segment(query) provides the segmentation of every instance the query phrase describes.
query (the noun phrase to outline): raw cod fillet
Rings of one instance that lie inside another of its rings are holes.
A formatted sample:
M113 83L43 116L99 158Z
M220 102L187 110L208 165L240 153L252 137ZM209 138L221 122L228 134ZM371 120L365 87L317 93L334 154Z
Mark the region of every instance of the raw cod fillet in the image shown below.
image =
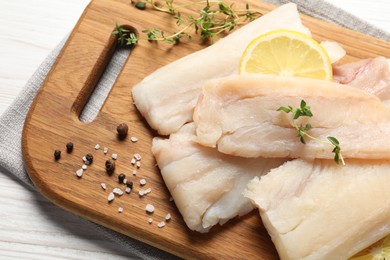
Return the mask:
M286 163L260 179L256 178L250 182L244 195L252 200L259 208L261 218L275 245L281 259L307 259L319 260L323 259L342 260L347 259L390 233L390 191L389 187L390 179L390 161L375 161L349 160L346 166L337 166L332 160L322 160L308 161L297 159Z
M320 143L306 138L306 144L302 144L297 136L297 131L292 125L291 115L277 110L280 106L288 106L299 107L301 100L305 100L313 113L313 118L304 117L297 120L297 125L310 123L313 128L308 131L311 135L326 141L328 136L336 137L340 141L343 158L390 158L390 112L383 103L375 96L358 89L328 81L284 76L254 75L236 75L209 81L205 84L194 113L194 121L197 127L196 131L199 143L211 147L217 147L220 152L243 157L263 157L320 158L333 159L332 145Z
M347 84L350 86L361 89L369 93L371 93L379 97L383 101L390 102L390 60L383 57L379 57L375 58L365 59L359 61L338 66L333 67L334 80L343 84Z
M147 77L133 88L132 92L135 105L151 127L163 135L168 135L175 132L184 124L192 121L192 114L203 84L208 79L216 78L233 74L237 72L241 56L249 42L257 36L270 31L278 29L288 29L298 31L310 35L309 30L302 25L297 9L295 4L290 3L282 6L250 23L234 32L207 48L184 57L159 69Z
M172 196L188 227L192 230L200 232L206 232L214 225L218 223L223 224L230 219L238 215L243 215L251 211L255 207L248 198L244 198L242 194L248 182L256 176L260 176L269 172L270 169L277 167L287 160L283 159L264 159L260 158L252 159L247 159L239 158L222 154L214 149L201 146L194 141L195 137L194 133L195 129L193 124L186 124L176 133L171 135L169 139L155 138L153 140L152 151L156 159L166 185Z

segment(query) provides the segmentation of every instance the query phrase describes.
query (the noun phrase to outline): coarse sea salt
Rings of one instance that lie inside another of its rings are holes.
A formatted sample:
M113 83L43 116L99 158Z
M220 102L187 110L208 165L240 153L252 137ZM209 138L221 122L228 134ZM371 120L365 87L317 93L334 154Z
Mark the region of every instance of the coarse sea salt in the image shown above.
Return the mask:
M142 157L141 156L141 155L137 153L138 154L134 154L134 158L138 161L140 161Z
M115 196L113 192L110 192L107 198L108 200L108 202L112 202L114 200Z
M137 170L135 168L132 172L133 176L136 176L137 174Z
M137 142L138 140L138 138L136 137L132 137L130 138L133 143Z
M149 218L148 221L149 224L152 224L153 223L153 219L151 218Z
M119 207L118 210L119 213L122 213L123 212L123 208L121 207Z
M123 195L123 191L119 188L114 188L113 191L113 193L118 195L119 196Z
M132 158L131 163L133 165L135 165L136 161L134 158Z
M78 169L76 172L77 177L81 178L83 174L83 169Z
M146 184L146 180L145 179L141 179L139 182L141 186L144 186Z
M112 157L112 159L116 160L118 158L118 154L114 153L113 153L111 157Z
M141 167L141 165L140 161L137 161L136 163L136 167L139 168Z
M162 228L167 224L163 221L159 223L156 225L160 228Z
M151 188L147 188L146 190L140 190L139 193L140 198L141 197L145 195L146 195L151 192Z
M82 164L82 169L85 170L87 169L87 165L85 163L83 166Z
M153 213L155 209L153 205L151 204L147 204L145 208L146 212L151 213Z
M130 187L126 187L125 191L128 195L131 191L131 188Z
M170 213L167 213L165 217L166 222L167 221L170 221L171 217Z
M104 191L105 189L106 191L107 187L105 183L101 183L101 186Z
M100 145L98 144L95 145L95 150L99 150L100 149Z
M106 147L104 147L103 152L105 154L109 153L108 152L108 148Z

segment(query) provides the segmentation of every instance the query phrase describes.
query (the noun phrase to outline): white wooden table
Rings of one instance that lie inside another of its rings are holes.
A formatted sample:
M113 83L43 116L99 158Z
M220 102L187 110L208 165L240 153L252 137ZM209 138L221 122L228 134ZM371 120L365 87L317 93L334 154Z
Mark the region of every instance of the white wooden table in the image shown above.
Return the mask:
M11 258L44 259L62 258L71 259L128 259L132 256L112 242L107 240L95 231L80 224L77 218L53 205L35 191L29 190L17 180L0 171L0 259L7 259ZM65 35L70 32L89 0L0 0L0 114L6 109L21 90L31 75L48 54ZM363 0L328 0L332 3L389 32L390 32L390 1L386 0L367 1Z

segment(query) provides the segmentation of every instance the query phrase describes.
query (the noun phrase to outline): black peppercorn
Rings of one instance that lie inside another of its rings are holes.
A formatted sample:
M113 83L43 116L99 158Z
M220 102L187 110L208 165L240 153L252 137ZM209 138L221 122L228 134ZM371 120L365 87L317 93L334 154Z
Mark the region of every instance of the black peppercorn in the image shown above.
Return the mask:
M59 160L61 157L61 151L59 150L55 150L54 152L54 156L55 160Z
M129 187L131 190L133 187L133 182L129 181L126 183L127 187Z
M125 174L121 173L118 175L118 181L121 185L123 183L125 178L126 178Z
M121 139L121 140L125 139L128 133L128 125L124 123L122 123L117 126L117 130L119 139Z
M109 159L110 160L106 160L105 165L106 171L108 175L112 175L114 173L115 167L115 162L113 160Z
M86 162L84 163L88 164L92 164L93 160L93 155L89 153L85 156Z
M67 153L71 153L73 150L73 144L74 143L70 142L66 144Z

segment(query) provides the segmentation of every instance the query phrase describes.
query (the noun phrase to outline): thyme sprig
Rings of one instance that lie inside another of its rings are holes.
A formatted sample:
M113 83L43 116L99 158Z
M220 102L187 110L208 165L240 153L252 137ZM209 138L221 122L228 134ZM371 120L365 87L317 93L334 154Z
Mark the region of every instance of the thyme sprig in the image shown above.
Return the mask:
M300 106L299 108L295 108L291 106L286 107L282 106L277 109L277 111L282 111L287 114L291 113L293 125L296 129L298 131L297 136L303 144L306 144L305 137L306 137L320 143L331 145L333 148L332 153L334 153L334 160L338 165L340 160L344 166L345 164L343 157L341 153L341 149L339 141L334 137L328 135L327 140L322 140L315 137L309 134L308 131L313 127L308 123L304 125L297 125L296 120L301 117L312 117L313 115L309 107L304 100L301 100Z
M116 24L115 27L115 29L113 33L115 35L117 35L117 39L118 43L120 46L131 45L136 45L138 42L138 38L135 33L120 26L121 25Z
M157 11L169 14L175 20L178 27L178 31L172 33L168 33L156 28L141 31L146 34L146 37L137 38L135 34L131 32L124 32L122 28L117 25L114 34L118 34L118 43L121 45L128 45L135 44L141 39L145 39L149 41L162 41L171 44L178 43L182 38L186 38L192 41L192 32L199 33L202 41L212 40L214 43L218 36L224 32L228 32L236 28L236 26L252 21L262 14L258 11L251 9L247 3L244 10L235 9L234 4L229 5L221 0L191 1L187 4L176 5L173 0L166 0L164 5L160 5L154 0L137 1L134 6L141 10L146 10L147 4L153 9ZM199 9L197 17L190 15L186 16L180 11L184 8L197 5L204 6Z

